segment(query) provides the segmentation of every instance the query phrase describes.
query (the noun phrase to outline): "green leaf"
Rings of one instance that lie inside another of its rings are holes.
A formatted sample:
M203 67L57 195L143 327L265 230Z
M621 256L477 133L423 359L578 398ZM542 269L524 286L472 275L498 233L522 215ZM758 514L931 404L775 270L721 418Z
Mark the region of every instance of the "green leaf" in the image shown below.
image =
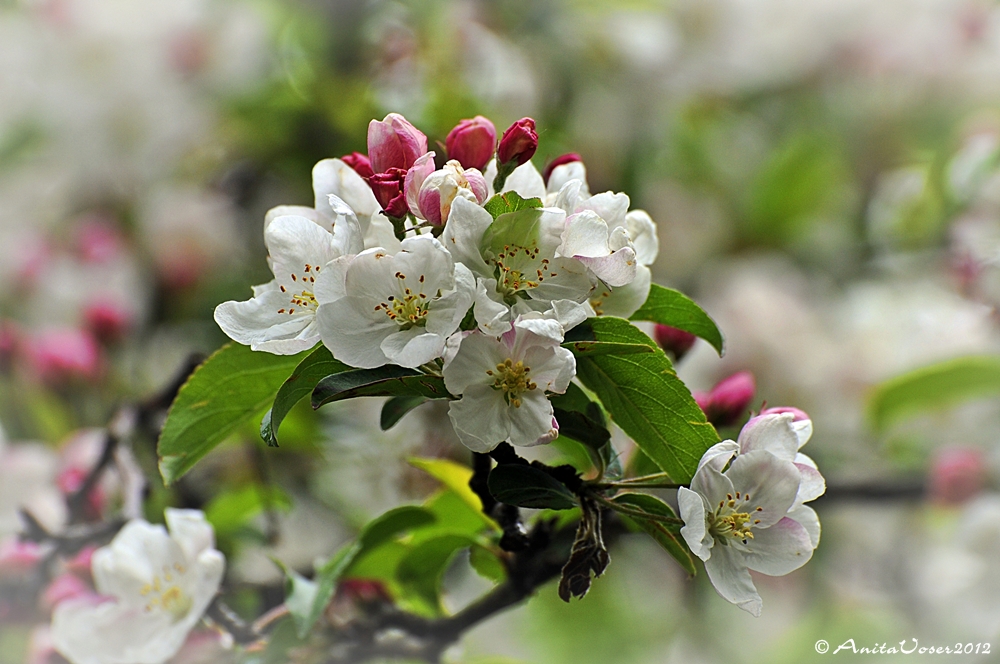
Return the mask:
M968 356L933 364L890 379L874 388L868 400L868 418L875 430L884 430L893 424L913 415L930 410L940 410L971 399L1000 395L1000 356Z
M547 508L556 510L571 509L577 506L576 496L563 484L543 471L530 465L514 464L501 464L491 470L488 480L488 487L492 495L500 502L521 507L542 509Z
M571 382L565 394L555 395L550 398L559 427L560 436L574 440L584 445L594 465L599 471L599 475L603 476L608 467L615 463L617 456L611 442L611 434L608 428L607 418L600 405L593 401L576 385Z
M643 344L636 344L590 341L570 341L562 344L563 347L569 349L577 358L601 355L626 355L646 353L655 353L656 348Z
M470 549L469 561L474 570L482 577L495 583L500 583L506 578L507 572L505 565L493 550L479 545L473 545Z
M400 561L396 571L397 581L407 594L415 595L432 613L441 613L443 609L440 602L440 587L442 578L453 557L461 550L476 545L477 539L468 535L453 533L445 533L421 542L413 547Z
M541 221L545 213L538 209L525 208L518 211L501 214L486 230L481 241L481 247L489 250L498 255L506 246L531 247L537 246L541 231Z
M361 532L358 539L363 551L374 549L384 542L406 532L435 523L436 517L423 507L415 506L401 506L385 513L368 523Z
M676 375L669 360L661 350L654 353L626 355L604 355L577 358L577 378L594 393L615 422L633 439L642 451L676 482L690 481L704 452L720 438L695 402L688 389ZM573 329L568 336L589 336L598 341L653 345L651 339L625 320L611 317L591 318Z
M416 396L432 399L454 398L446 391L443 377L420 373L414 370L394 365L387 365L373 369L358 369L331 375L321 379L313 391L312 404L315 409L327 403L362 396Z
M721 332L715 323L699 305L679 291L652 284L646 302L629 319L635 321L647 321L670 326L687 332L708 341L716 350L720 356L724 354L724 340Z
M619 514L627 522L631 522L647 533L662 547L692 576L696 574L696 568L690 552L685 542L678 535L680 527L651 520L644 519L630 515ZM669 505L651 495L635 493L626 493L613 497L613 502L642 510L655 516L676 518L676 514Z
M202 458L252 416L262 411L273 399L283 382L302 359L304 354L286 356L251 351L248 347L229 342L199 366L180 390L170 409L158 442L159 468L165 484L169 485L186 473Z
M286 603L293 618L299 638L304 638L314 626L333 596L338 581L348 569L362 548L358 542L342 547L330 560L317 570L316 578L310 581L288 568L281 561L274 560L286 574Z
M223 539L232 535L251 519L268 507L287 511L291 506L291 502L286 493L276 486L262 486L258 484L252 484L220 493L209 502L205 509L205 517L212 525L217 539Z
M380 414L380 427L384 432L396 425L407 413L429 400L420 396L397 396L387 400L384 404Z
M494 220L503 214L519 211L525 209L542 207L542 202L539 198L523 199L515 191L510 191L495 195L487 201L484 207L486 211L490 213Z
M271 408L264 417L261 423L260 433L263 440L270 446L278 447L277 432L282 422L294 405L301 399L310 393L321 379L329 375L351 370L351 367L336 360L325 346L320 345L297 365L292 373L280 387Z
M426 472L439 481L458 496L468 505L479 513L482 513L483 506L480 498L468 486L474 472L469 468L447 459L409 458L408 462L413 466ZM488 523L493 524L492 520L487 519Z

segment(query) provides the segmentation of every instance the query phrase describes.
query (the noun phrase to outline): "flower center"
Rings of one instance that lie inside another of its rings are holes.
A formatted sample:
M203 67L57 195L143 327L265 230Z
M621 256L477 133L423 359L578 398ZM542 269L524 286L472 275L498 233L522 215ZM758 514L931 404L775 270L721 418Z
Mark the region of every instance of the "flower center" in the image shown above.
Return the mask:
M278 309L277 313L293 315L298 309L300 312L313 311L319 306L311 286L315 283L315 275L320 272L320 266L306 263L304 267L304 273L301 277L295 273L290 274L291 281L297 284L301 284L305 287L300 291L291 291L284 285L279 285L279 290L290 297L290 307Z
M494 275L497 280L497 291L507 298L515 296L518 292L538 287L545 279L557 276L550 268L550 260L546 258L538 260L539 251L538 247L526 247L514 245L505 245L493 260L495 267Z
M528 378L530 367L525 366L522 361L513 362L509 357L502 363L496 365L495 370L486 370L487 375L494 377L493 389L502 390L505 401L510 405L518 408L521 404L520 395L527 391L535 390L538 386Z
M412 289L406 286L406 276L400 272L396 272L395 277L399 280L403 295L391 295L384 301L374 307L375 311L383 311L393 321L400 325L401 329L405 330L426 325L426 318L429 312L429 304L427 295L422 292L414 293ZM425 275L421 275L417 280L421 286L425 283Z
M193 603L192 598L185 594L178 585L171 585L174 579L174 572L179 577L184 575L186 569L179 563L174 563L172 568L164 564L162 569L164 574L154 576L152 583L147 584L140 589L140 595L148 600L143 610L148 613L156 609L164 611L171 615L174 622L180 621L190 610Z
M738 491L735 496L728 494L726 500L721 501L710 517L709 531L717 541L723 544L728 544L731 539L740 540L744 544L754 537L751 527L760 523L760 519L753 518L756 512L762 511L762 507L753 508L748 511L739 511L749 508L750 494L742 495Z

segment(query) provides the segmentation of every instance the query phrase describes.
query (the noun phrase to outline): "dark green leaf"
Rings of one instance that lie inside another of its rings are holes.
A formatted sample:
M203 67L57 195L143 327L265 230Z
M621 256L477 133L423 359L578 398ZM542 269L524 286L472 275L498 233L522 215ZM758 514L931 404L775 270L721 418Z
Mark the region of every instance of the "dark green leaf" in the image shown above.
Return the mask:
M669 524L647 519L643 519L635 516L622 514L622 519L633 523L647 533L671 555L692 576L696 574L696 568L690 552L682 537L678 536L680 525ZM669 505L651 495L634 493L626 493L613 497L613 502L641 510L654 516L676 518L676 514Z
M358 369L331 375L319 381L313 392L312 403L314 409L330 402L363 396L416 396L432 399L452 398L445 388L443 378L418 372L414 370L394 365L386 365L373 369Z
M607 468L615 462L617 456L611 444L611 434L607 427L607 419L600 405L594 402L576 385L571 382L565 394L552 396L550 400L553 406L555 418L559 424L560 436L569 438L583 444L586 448L594 465L599 471L599 475L603 476Z
M491 493L499 502L528 508L571 509L577 506L576 496L563 484L540 469L528 465L514 464L502 464L492 469L488 479L488 487Z
M644 305L629 318L635 321L647 321L670 326L682 330L706 340L716 349L720 356L724 354L724 339L715 322L695 302L679 291L652 284L649 295Z
M515 191L510 191L495 195L487 201L484 207L491 215L495 221L500 215L525 209L542 207L542 202L539 198L523 199Z
M390 398L384 404L380 416L380 428L384 431L393 427L403 417L409 412L427 401L426 397L418 396L399 396Z
M259 413L271 403L283 382L303 358L303 354L286 356L251 351L248 347L229 342L200 365L180 390L170 409L158 442L159 468L165 484L169 485L187 472L202 458L252 416Z
M271 408L264 417L261 423L261 437L269 446L278 447L277 432L286 415L297 402L310 393L321 379L329 375L349 370L352 368L334 359L328 349L321 345L299 363L291 374L280 387Z
M371 550L384 542L405 532L426 526L436 521L435 516L422 507L414 506L402 506L388 511L367 524L359 536L358 540L364 550Z
M1000 395L1000 356L969 356L941 362L906 373L889 380L876 387L869 398L868 407L869 419L875 429L882 430L901 420L918 413L943 409L971 399Z
M669 360L660 350L653 353L628 355L605 355L577 358L577 378L596 395L613 419L636 443L642 451L676 482L689 482L704 451L720 440L714 428L708 423L685 385L676 375ZM655 343L627 321L610 317L591 318L571 332L577 334L592 334L596 340L649 345Z
M573 341L563 343L562 346L568 349L577 357L585 357L601 355L627 355L645 353L654 353L656 349L644 344L613 343L590 341Z

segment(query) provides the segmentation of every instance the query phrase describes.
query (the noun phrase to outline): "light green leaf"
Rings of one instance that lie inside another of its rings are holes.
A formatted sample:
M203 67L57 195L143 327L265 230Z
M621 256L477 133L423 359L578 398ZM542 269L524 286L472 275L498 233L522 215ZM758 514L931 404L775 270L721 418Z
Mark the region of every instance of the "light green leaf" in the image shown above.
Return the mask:
M536 246L541 234L541 222L544 213L538 209L526 208L518 211L501 214L487 229L482 238L481 247L490 250L495 254L500 253L507 246L530 247Z
M661 350L652 353L627 355L605 355L577 358L577 378L596 395L613 420L633 439L642 451L676 482L689 482L704 451L719 440L718 434L708 422L684 383L677 377L669 360ZM620 343L656 345L651 339L625 320L611 317L591 318L566 334L574 340L593 340Z
M469 561L474 570L482 577L495 583L500 583L506 578L507 572L505 565L493 550L479 545L473 545L470 549L470 554Z
M444 610L440 602L440 586L443 575L454 556L461 550L478 544L478 540L468 535L453 533L445 533L423 541L415 545L400 561L396 571L397 581L407 594L417 597L432 613L440 613Z
M284 356L252 351L248 347L229 342L199 366L180 390L170 409L158 442L159 468L165 484L169 485L187 472L202 458L252 416L259 413L271 403L283 382L305 355Z
M634 321L646 321L670 326L687 332L708 341L716 350L720 356L724 354L724 340L721 332L715 323L699 305L679 291L652 284L649 295L644 305L629 318Z
M281 423L294 405L301 399L312 392L319 381L329 375L350 370L353 368L336 360L325 346L320 345L297 365L292 373L280 387L271 408L264 417L261 424L261 437L269 446L278 447L277 433Z
M496 194L485 203L484 208L490 213L494 220L503 214L519 211L525 209L542 207L542 202L539 198L523 199L520 195L513 191L509 191L500 194Z
M313 407L317 408L327 403L362 396L416 396L432 399L452 398L445 387L443 378L418 372L414 370L394 365L387 365L373 369L358 369L330 375L320 380L313 391L312 400Z
M868 399L868 418L875 430L883 430L906 418L922 412L944 409L969 400L1000 395L1000 356L968 356L933 364L893 378L875 387Z
M471 489L469 485L473 472L470 468L447 459L409 458L408 462L413 466L425 471L443 484L462 499L465 503L479 514L483 514L484 519L489 526L496 527L495 523L482 512L483 507L480 499Z
M627 522L631 522L647 533L679 563L692 576L696 574L696 568L690 552L682 537L678 536L680 527L652 520L645 519L630 515L619 514ZM635 493L626 493L613 497L613 502L641 510L654 516L676 518L676 514L669 505L651 495Z
M286 493L276 486L264 486L257 484L251 484L217 494L205 507L205 517L212 525L218 540L232 535L251 519L267 508L287 511L291 506L291 502Z
M281 561L274 560L286 574L286 603L293 618L299 638L304 638L316 623L333 596L337 583L348 569L361 550L360 543L352 543L341 548L330 560L317 570L315 579L310 581L288 568Z

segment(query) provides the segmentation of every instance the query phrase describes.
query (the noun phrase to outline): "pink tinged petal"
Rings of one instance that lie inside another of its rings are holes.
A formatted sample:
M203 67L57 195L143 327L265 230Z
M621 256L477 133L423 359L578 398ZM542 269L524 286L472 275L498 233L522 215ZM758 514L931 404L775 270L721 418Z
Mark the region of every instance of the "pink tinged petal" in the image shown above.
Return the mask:
M709 559L714 543L714 539L708 531L705 501L701 495L682 486L677 492L677 499L680 515L686 525L679 530L694 554L704 561Z
M637 263L634 250L628 246L615 251L610 255L599 257L575 257L582 263L592 270L597 277L613 288L627 285L636 278L637 270Z
M407 204L411 212L416 215L420 215L419 197L420 191L428 176L435 172L436 168L434 160L435 152L428 152L417 159L411 168L407 171L404 182L404 190Z
M391 334L382 341L380 348L390 362L400 366L414 368L441 356L444 350L445 337L434 333L422 332L420 327Z
M441 189L435 188L422 189L419 195L418 204L418 216L422 217L432 224L439 226L442 224L441 196Z
M758 450L768 451L778 457L789 461L793 460L798 449L798 438L791 427L792 414L776 414L753 417L742 429L738 438L741 452L745 453Z
M746 508L741 510L752 514L752 525L766 528L780 520L793 504L798 490L800 478L798 469L790 461L785 461L766 451L753 451L737 456L724 475L730 480L735 491L741 493Z
M464 171L464 176L468 182L469 188L474 195L479 205L485 204L489 196L489 190L485 178L479 170L473 168Z
M714 546L709 559L705 561L705 568L711 582L720 596L756 617L760 616L762 608L762 601L754 585L741 553L732 546Z
M461 399L449 402L449 417L461 442L472 451L483 453L491 450L509 437L511 424L508 412L509 407L505 402L500 391L486 385L474 385L467 388Z
M800 483L796 498L796 504L800 504L814 500L824 494L826 489L825 479L810 458L802 454L798 454L794 463L800 474Z
M731 495L735 495L736 491L733 487L733 483L727 475L707 464L698 469L691 483L690 488L704 497L712 509L716 509L719 503L725 500Z
M575 212L586 210L592 210L605 220L610 228L625 226L626 213L630 204L629 197L623 193L615 193L608 191L593 196L577 205Z
M656 226L648 213L643 210L633 210L626 213L625 225L636 252L636 258L642 265L650 265L654 263L659 251L658 235Z
M791 509L787 514L787 518L791 519L801 524L805 529L809 536L812 548L814 549L819 545L821 531L821 527L816 511L807 506L799 504Z
M586 181L585 172L582 161L582 157L576 153L567 153L555 158L544 167L542 174L550 193L558 191L565 182L569 179L577 178ZM555 182L553 182L553 175L557 169L559 169ZM578 175L582 170L583 176Z
M517 446L530 446L553 440L558 434L558 429L553 433L553 407L541 389L537 389L520 394L520 406L508 405L508 412L510 421L510 443Z
M802 524L786 516L768 528L753 528L754 539L748 539L746 544L742 546L743 560L748 568L771 576L782 576L802 566L811 558L814 548L809 534Z

